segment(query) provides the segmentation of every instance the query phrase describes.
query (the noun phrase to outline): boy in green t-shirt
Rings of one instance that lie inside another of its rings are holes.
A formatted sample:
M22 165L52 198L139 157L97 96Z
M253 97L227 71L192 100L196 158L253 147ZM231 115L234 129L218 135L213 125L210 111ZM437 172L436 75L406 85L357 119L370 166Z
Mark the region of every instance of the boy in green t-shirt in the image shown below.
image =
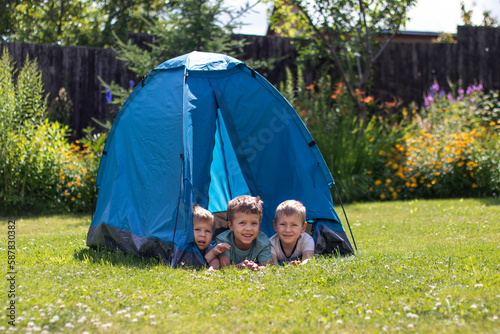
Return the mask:
M264 233L260 231L260 225L262 217L262 202L259 197L255 197L244 195L235 198L229 202L227 208L228 226L230 230L222 233L216 237L217 244L226 243L231 246L229 250L224 252L219 255L220 267L223 268L232 264L240 268L247 268L256 269L260 266L264 266L272 261L271 254L271 246L268 237Z

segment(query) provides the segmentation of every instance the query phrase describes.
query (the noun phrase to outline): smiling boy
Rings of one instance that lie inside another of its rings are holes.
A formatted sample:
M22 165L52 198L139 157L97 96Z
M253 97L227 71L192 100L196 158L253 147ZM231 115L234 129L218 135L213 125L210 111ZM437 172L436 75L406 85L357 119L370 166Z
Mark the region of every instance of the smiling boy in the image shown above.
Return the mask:
M261 266L265 266L272 261L271 254L271 246L268 237L264 233L260 231L260 225L262 218L262 202L259 197L255 197L244 195L235 198L228 203L227 210L228 224L229 230L220 234L216 238L217 244L226 243L230 245L230 249L220 254L219 258L221 268L226 267L232 264L240 268L252 266L256 263Z
M306 209L301 202L294 200L288 200L283 202L277 207L273 224L274 229L277 233L270 238L272 258L273 263L278 264L284 261L290 261L290 264L300 264L299 259L306 260L314 256L314 241L312 237L304 231L307 225L306 218Z

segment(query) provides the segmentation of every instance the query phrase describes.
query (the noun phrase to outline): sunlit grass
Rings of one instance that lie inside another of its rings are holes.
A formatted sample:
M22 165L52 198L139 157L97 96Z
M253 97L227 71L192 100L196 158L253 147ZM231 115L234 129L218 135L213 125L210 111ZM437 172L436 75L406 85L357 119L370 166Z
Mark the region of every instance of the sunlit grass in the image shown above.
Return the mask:
M399 331L465 333L475 332L496 333L500 327L500 228L500 200L436 200L355 204L346 208L359 251L358 255L344 258L317 257L313 262L302 267L271 267L260 273L232 269L215 272L202 270L172 269L164 265L119 254L89 250L84 244L90 216L50 216L16 219L17 247L17 327L20 331L133 333L142 332L220 333L247 332L298 332L390 332ZM1 258L6 259L7 218L2 218L3 233ZM0 328L9 329L4 311L0 316ZM3 293L5 306L8 301Z

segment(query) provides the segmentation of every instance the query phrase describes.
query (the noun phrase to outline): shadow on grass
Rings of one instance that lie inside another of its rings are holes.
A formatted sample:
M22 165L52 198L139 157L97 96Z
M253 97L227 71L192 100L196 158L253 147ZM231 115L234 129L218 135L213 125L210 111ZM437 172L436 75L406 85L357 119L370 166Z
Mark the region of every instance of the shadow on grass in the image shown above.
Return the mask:
M147 259L143 258L139 258L131 254L127 254L120 251L115 251L108 249L82 248L74 251L74 258L79 261L88 262L92 264L97 264L105 266L117 266L132 267L142 269L149 269L156 266L165 265L162 261L153 258Z
M500 197L489 197L487 198L482 198L478 199L485 205L488 206L500 206Z

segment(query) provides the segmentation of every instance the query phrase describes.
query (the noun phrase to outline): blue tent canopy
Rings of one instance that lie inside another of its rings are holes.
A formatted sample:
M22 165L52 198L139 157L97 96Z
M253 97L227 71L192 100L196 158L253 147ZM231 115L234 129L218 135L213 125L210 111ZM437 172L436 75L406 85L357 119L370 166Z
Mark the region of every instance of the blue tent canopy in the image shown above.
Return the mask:
M261 197L264 202L261 230L269 236L274 234L272 223L276 207L284 200L293 199L301 201L307 209L307 220L315 223L315 237L318 253L337 251L350 254L352 248L333 206L330 190L333 179L313 139L295 111L279 92L260 75L240 61L231 57L213 53L193 52L164 62L151 72L135 89L118 114L108 137L101 160L96 185L98 192L97 205L87 238L89 247L108 247L146 257L156 257L173 266L183 263L204 264L204 259L194 243L192 227L192 204L198 204L213 212L225 211L229 200L243 194Z

